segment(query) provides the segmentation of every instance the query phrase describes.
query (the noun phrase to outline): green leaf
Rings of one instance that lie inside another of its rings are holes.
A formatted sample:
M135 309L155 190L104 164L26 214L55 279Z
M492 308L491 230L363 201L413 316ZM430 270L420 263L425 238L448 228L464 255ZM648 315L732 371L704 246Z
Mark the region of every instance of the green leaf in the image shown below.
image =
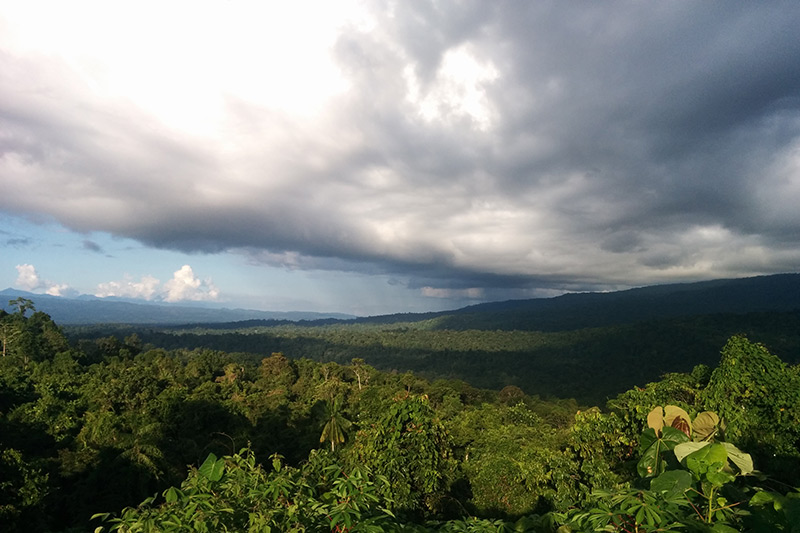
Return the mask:
M178 492L176 488L175 487L171 487L164 493L165 499L167 503L171 503L177 501L178 497Z
M202 477L209 477L210 472L213 468L214 463L218 460L214 453L210 453L205 460L201 466L199 467L198 472Z
M722 469L727 465L728 456L725 447L719 444L710 444L686 456L685 461L687 468L700 478L705 477L710 482L716 485L721 485L733 479L728 473L723 476L719 476L714 474L721 474Z
M709 445L709 442L700 442L691 441L683 443L676 446L673 451L674 451L675 455L679 462L683 462L683 459L690 454L695 452Z
M653 479L649 488L653 492L662 494L665 499L673 498L684 493L692 484L692 477L690 473L684 470L671 470L664 473Z
M224 473L225 467L225 463L224 459L218 459L214 464L212 474L209 479L213 481L217 481L221 479Z
M724 465L727 461L728 456L726 448L720 444L709 444L694 452L687 457L687 463L690 459L695 462L701 462L709 465L716 464L720 464Z
M778 494L768 491L760 490L754 494L750 501L750 505L764 505L768 503L773 503L779 500L782 496Z
M742 475L746 475L752 473L754 469L752 458L749 454L741 451L734 445L728 442L724 442L720 444L725 447L729 458L738 468Z
M640 453L643 453L658 440L659 437L657 436L656 431L652 428L648 428L641 433L640 440L640 445L639 449Z
M670 450L674 449L676 445L689 441L689 437L682 431L678 429L671 427L663 427L663 435L661 440L665 443L666 449Z
M719 471L709 471L706 475L706 479L715 486L720 487L726 484L735 480L735 476L721 470Z
M218 481L221 479L224 472L225 463L224 459L217 459L215 455L211 453L198 470L199 475L213 481Z
M649 428L643 432L640 441L640 450L643 450L641 458L637 464L637 471L641 477L645 478L659 475L663 472L665 467L664 460L660 455L665 451L674 449L676 445L688 440L688 437L680 430L670 427L664 426L662 438L657 438L654 428Z
M635 519L638 524L642 524L644 521L645 513L645 509L646 508L642 507L637 511L635 518Z
M659 475L663 469L663 461L660 456L661 449L660 446L660 440L656 440L651 446L647 448L637 464L637 471L641 478L645 478Z

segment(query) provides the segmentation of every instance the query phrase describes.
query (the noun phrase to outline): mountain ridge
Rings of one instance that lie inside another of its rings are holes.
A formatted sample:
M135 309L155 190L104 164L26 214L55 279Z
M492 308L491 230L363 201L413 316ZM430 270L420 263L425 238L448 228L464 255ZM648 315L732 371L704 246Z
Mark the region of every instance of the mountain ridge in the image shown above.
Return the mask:
M252 310L248 309L183 305L176 303L136 301L130 299L118 298L109 299L84 295L72 298L33 293L11 288L0 291L0 297L5 299L22 297L33 301L37 310L45 312L59 324L72 325L115 323L150 325L178 325L192 323L221 323L251 320L286 320L291 321L326 320L335 319L340 320L353 319L353 315L338 313L325 313L294 311L285 312ZM0 302L0 309L10 310L7 302Z
M571 293L549 298L509 300L476 304L450 311L414 314L398 314L353 319L354 322L370 323L414 322L424 320L436 320L435 329L483 329L556 331L616 325L649 320L721 313L744 313L774 311L782 312L800 310L800 273L785 273L764 276L724 279L687 283L656 285L610 292Z
M800 310L800 273L786 273L744 278L719 279L699 282L655 285L610 292L571 293L551 298L522 299L480 303L453 310L421 313L400 313L362 317L356 317L340 313L282 312L191 306L181 304L134 302L124 299L108 299L95 297L69 298L38 294L12 289L0 290L0 297L23 297L33 300L37 309L47 313L57 322L70 325L116 323L164 325L257 323L281 320L295 322L302 321L310 325L349 324L386 324L431 321L433 329L479 329L559 331L616 325L651 320L720 313L784 312Z

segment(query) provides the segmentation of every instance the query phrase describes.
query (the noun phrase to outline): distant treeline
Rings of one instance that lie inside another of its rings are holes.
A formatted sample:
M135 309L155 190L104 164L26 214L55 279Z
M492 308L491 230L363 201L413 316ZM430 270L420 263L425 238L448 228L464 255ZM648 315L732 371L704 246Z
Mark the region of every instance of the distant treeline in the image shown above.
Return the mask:
M719 348L731 335L742 334L766 345L785 361L800 362L800 312L771 313L722 314L650 321L618 326L551 332L490 330L440 330L436 319L418 322L383 324L334 324L314 327L291 324L263 325L230 329L228 325L187 328L153 328L88 326L67 328L69 336L94 339L109 335L125 336L134 333L147 345L171 350L204 348L261 355L282 352L293 358L308 358L316 361L346 363L357 357L384 371L411 371L428 378L448 378L464 380L477 387L499 389L507 385L518 386L527 393L546 397L575 398L585 405L600 405L628 388L655 380L667 372L685 372L698 364L715 365L719 357Z

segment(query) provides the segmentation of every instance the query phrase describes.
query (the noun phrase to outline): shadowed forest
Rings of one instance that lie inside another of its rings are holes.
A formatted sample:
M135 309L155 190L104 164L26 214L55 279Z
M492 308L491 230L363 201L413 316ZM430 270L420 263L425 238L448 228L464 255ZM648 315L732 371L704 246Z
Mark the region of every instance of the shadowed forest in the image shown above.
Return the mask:
M388 324L235 326L231 329L98 327L63 329L26 299L16 300L11 313L1 312L3 355L0 361L0 519L4 531L534 531L795 531L800 516L800 369L797 365L797 313L717 315L559 332L438 329L436 320Z
M705 315L563 331L531 331L484 329L451 330L441 328L439 319L381 324L334 324L315 326L271 322L162 328L123 326L90 326L65 328L68 334L84 351L97 357L117 350L118 339L135 335L137 342L169 350L210 349L263 356L281 352L294 359L305 358L324 363L333 362L346 366L356 357L385 372L410 372L427 379L455 379L465 381L476 387L499 390L508 385L517 386L528 394L543 397L572 398L584 405L600 405L635 385L657 380L666 372L688 372L698 364L713 366L718 362L720 348L732 335L744 335L765 344L786 362L800 363L800 312Z

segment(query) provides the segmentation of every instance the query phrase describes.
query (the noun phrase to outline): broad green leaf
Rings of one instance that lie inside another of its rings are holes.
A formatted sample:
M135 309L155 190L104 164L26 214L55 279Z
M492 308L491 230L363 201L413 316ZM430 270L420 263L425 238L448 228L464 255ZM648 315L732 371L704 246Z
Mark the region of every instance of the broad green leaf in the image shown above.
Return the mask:
M692 453L687 457L687 461L691 459L696 462L702 462L706 464L726 464L728 456L726 448L720 444L709 444Z
M640 440L640 444L639 449L640 453L644 453L647 449L651 447L659 438L653 428L648 428L641 433Z
M749 454L741 451L734 445L727 442L722 443L726 450L730 461L734 463L740 471L742 475L746 475L752 473L754 469L752 458Z
M662 493L664 498L669 499L682 494L692 485L692 477L690 473L684 470L670 470L653 479L650 486L651 491L657 493Z
M221 479L224 473L225 463L224 459L218 459L213 466L212 474L209 478L213 481L217 481Z
M165 499L167 503L171 503L177 501L178 497L178 492L176 488L175 487L171 487L164 493Z
M689 441L689 436L679 429L672 427L664 427L662 431L663 435L661 440L665 443L666 449L671 450L678 444Z
M212 452L197 471L201 476L213 481L219 481L223 476L225 464L224 459L217 459L215 455Z
M639 449L640 453L643 453L649 448L659 439L654 429L648 428L641 433L640 440L640 444Z
M655 430L650 428L644 431L640 439L640 450L642 450L642 455L637 465L637 471L642 478L656 476L662 473L665 467L664 460L661 456L663 452L674 449L676 445L688 440L688 438L684 433L677 429L665 426L663 429L663 434L661 438L656 437Z
M782 497L781 495L772 492L760 490L751 498L750 503L752 505L764 505L768 503L772 503L775 505L775 509L778 511L779 507L778 503Z
M678 461L683 463L683 459L690 454L695 452L704 447L705 447L711 444L708 442L700 442L691 441L679 444L673 450Z
M727 472L721 470L719 471L711 471L707 472L706 477L707 480L714 485L720 487L726 484L735 480L735 476Z
M717 444L710 444L686 456L685 460L687 468L701 478L704 476L716 485L720 482L725 483L722 478L715 477L714 479L709 478L709 474L718 473L727 465L727 452L724 446Z
M209 478L214 465L217 460L217 458L214 453L210 453L198 470L198 473L203 477Z
M659 442L657 441L645 451L637 464L637 471L641 478L645 478L659 475L663 469L663 461L660 457L660 449Z
M697 415L693 423L694 434L697 439L705 441L711 438L715 433L720 420L717 414L711 411L706 411Z
M664 462L661 455L665 448L663 440L657 438L643 453L637 465L637 471L640 477L644 478L656 476L662 473L664 469Z

